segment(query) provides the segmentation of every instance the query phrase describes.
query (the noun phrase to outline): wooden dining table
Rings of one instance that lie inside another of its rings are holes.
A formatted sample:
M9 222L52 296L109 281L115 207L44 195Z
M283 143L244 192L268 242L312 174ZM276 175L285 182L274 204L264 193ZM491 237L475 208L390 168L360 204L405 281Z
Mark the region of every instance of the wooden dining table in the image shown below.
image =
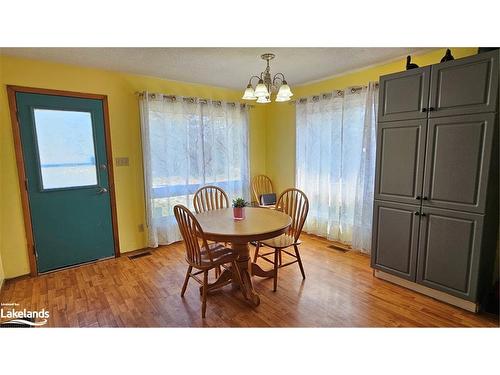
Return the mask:
M195 215L200 224L207 239L223 243L230 243L232 248L239 254L236 263L240 271L243 297L252 305L257 307L260 303L260 299L252 284L252 276L265 277L273 277L273 270L266 271L256 264L251 262L249 250L249 242L258 241L272 238L285 233L291 224L291 217L279 211L254 207L246 207L244 220L234 220L232 208L228 208L208 211ZM229 284L237 285L237 277L230 267L224 270L216 280L208 286L208 292Z

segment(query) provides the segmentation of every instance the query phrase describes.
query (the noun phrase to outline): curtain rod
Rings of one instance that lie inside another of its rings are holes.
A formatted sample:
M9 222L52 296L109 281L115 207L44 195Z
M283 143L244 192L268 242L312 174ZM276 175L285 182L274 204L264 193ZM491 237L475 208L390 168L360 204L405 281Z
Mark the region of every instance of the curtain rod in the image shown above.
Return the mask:
M331 92L327 93L323 93L309 96L314 101L318 100L321 98L325 99L333 96L334 95L341 97L345 94L346 90L352 92L350 93L355 93L363 89L368 87L368 85L364 85L362 86L355 86L349 87L345 89L339 90L334 90ZM289 104L294 104L297 102L302 103L307 102L308 98L307 97L303 97L290 101ZM375 82L375 87L379 86L379 82Z
M220 105L224 102L230 105L234 105L239 104L243 108L254 108L254 105L239 102L218 100L204 98L194 97L185 97L178 95L163 94L153 93L148 93L148 95L153 97L160 96L164 99L173 100L171 101L176 101L180 99L184 101L193 103L197 102L201 104L207 104L211 103L216 105ZM141 92L137 91L139 92L135 92L135 95L139 96L144 96L145 92Z

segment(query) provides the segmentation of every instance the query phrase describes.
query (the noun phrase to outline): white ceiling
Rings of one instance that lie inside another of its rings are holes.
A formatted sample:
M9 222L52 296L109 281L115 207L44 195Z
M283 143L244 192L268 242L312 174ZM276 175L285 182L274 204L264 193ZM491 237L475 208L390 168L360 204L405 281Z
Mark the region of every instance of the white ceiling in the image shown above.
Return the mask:
M260 55L267 52L276 53L276 57L271 63L271 73L284 72L289 85L298 85L379 63L390 61L412 53L426 50L426 48L271 48L266 48L0 48L0 54L45 60L158 77L166 79L204 84L235 89L241 89L245 87L251 75L260 73L265 67L265 62L260 59Z

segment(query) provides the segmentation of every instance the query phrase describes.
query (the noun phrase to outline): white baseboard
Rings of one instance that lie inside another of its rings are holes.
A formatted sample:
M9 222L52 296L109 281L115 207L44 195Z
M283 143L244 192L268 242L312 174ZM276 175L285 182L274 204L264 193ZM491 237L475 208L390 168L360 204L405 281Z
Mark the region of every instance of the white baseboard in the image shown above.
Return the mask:
M448 294L440 291L435 290L413 282L406 280L382 271L378 270L374 270L374 275L376 277L404 287L428 296L449 304L456 306L468 311L476 313L478 312L479 306L477 303L471 302Z

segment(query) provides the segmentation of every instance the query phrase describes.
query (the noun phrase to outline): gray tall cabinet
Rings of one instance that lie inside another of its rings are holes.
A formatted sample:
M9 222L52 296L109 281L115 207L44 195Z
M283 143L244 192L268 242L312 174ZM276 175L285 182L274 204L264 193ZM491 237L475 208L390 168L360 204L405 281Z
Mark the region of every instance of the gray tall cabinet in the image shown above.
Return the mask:
M498 231L498 57L498 50L451 61L384 76L380 78L372 253L371 264L378 276L471 310L476 309L485 288L491 281Z

